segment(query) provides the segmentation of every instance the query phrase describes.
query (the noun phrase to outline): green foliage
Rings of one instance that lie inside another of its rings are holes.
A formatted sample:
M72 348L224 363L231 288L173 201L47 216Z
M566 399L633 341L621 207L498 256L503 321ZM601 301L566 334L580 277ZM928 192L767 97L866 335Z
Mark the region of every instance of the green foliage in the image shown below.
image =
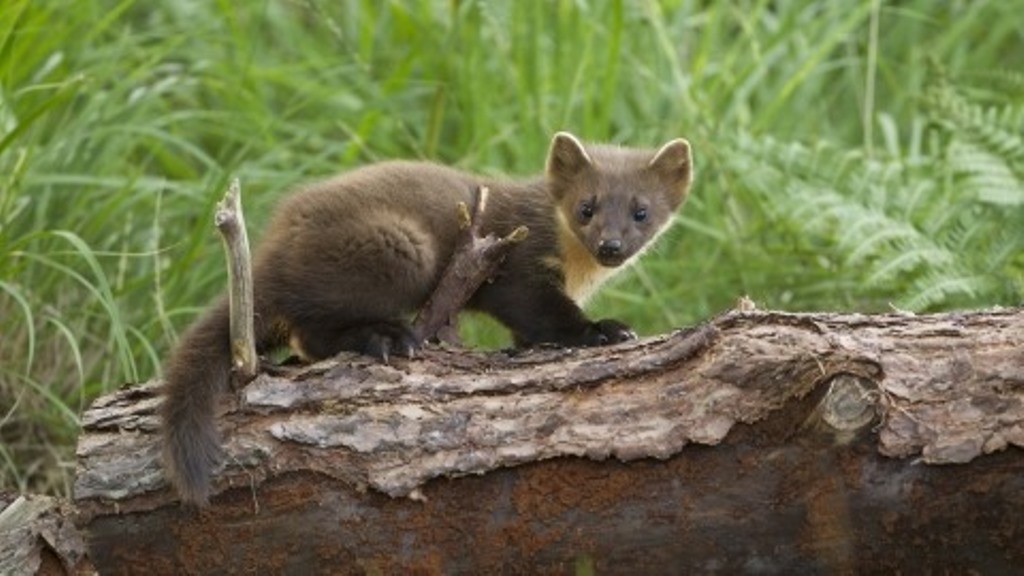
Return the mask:
M777 270L783 276L771 284L789 286L780 304L812 309L836 305L861 310L885 310L888 306L915 311L984 306L996 303L1016 304L1024 293L1022 258L1024 245L1024 180L1016 166L1022 152L1020 110L987 111L965 102L960 117L947 110L949 93L942 89L927 117L901 143L891 122L884 122L888 139L885 153L869 159L862 151L844 151L828 145L811 146L743 136L734 141L734 152L725 163L756 196L758 211L766 215L765 256L788 263Z
M1024 282L1022 156L1021 0L815 2L810 0L485 2L471 0L222 2L111 0L5 0L0 11L0 409L0 487L67 493L78 416L92 398L121 384L153 377L176 335L224 284L221 248L208 217L231 176L240 176L255 241L272 204L291 186L378 159L424 157L487 173L529 174L540 170L551 132L566 128L588 139L654 146L682 134L697 152L698 183L674 230L630 273L595 299L593 314L622 317L647 334L698 321L727 308L742 293L769 307L877 310L890 306L927 310L1019 303ZM474 342L501 344L497 329L482 320L466 328Z

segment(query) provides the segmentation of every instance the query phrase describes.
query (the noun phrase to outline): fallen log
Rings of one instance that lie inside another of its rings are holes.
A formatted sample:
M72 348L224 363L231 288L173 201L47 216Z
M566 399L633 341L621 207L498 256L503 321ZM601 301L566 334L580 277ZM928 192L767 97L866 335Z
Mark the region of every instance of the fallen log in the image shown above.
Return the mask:
M387 366L353 355L261 375L218 407L227 456L209 509L182 508L161 476L157 431L158 382L132 387L99 399L84 415L74 493L93 562L102 573L150 572L439 573L523 572L650 573L709 571L797 572L938 571L1001 573L1024 562L1024 310L933 315L858 315L731 312L699 327L606 348L483 353L429 346L415 360L395 359Z

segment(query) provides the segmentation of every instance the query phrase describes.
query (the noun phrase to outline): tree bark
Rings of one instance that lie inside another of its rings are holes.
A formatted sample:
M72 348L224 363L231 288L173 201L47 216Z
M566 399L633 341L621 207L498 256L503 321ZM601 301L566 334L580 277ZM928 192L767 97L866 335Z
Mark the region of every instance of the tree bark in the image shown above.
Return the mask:
M0 492L0 574L9 575L33 574L42 575L85 574L95 573L95 567L90 563L82 535L71 522L75 515L73 507L66 501L47 496L31 495L17 495Z
M428 348L414 360L394 359L386 366L352 354L274 375L261 374L235 396L224 396L219 418L227 455L210 509L198 512L180 506L161 476L156 430L159 383L132 387L99 399L83 417L75 492L93 561L101 572L190 572L398 573L569 572L600 573L952 571L1007 572L1024 561L1024 310L919 316L731 312L696 328L605 348L485 353Z

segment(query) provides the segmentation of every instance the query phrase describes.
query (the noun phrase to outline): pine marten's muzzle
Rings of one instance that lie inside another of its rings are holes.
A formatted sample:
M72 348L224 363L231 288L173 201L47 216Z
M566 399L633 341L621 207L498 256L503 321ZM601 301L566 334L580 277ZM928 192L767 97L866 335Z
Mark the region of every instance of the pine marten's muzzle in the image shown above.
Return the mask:
M622 240L617 238L611 239L603 239L599 241L597 253L598 260L603 266L613 267L622 264L626 259L626 255L624 249Z

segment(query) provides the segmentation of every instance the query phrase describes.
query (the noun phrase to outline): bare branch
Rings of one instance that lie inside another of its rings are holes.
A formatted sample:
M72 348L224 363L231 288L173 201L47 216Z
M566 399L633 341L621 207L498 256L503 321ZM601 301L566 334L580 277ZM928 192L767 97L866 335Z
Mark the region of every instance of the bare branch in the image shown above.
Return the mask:
M229 278L230 326L232 358L232 364L237 384L245 384L257 375L258 361L255 345L253 283L250 251L241 202L241 192L239 180L235 178L231 183L223 199L218 203L214 221L222 236L226 250Z
M492 276L508 252L515 244L527 238L528 230L525 226L520 226L507 236L499 238L491 234L482 237L481 230L489 192L486 187L477 187L474 208L471 216L467 207L460 203L457 208L457 216L464 234L437 286L413 322L413 329L421 342L438 339L450 342L457 342L457 315L480 286Z

